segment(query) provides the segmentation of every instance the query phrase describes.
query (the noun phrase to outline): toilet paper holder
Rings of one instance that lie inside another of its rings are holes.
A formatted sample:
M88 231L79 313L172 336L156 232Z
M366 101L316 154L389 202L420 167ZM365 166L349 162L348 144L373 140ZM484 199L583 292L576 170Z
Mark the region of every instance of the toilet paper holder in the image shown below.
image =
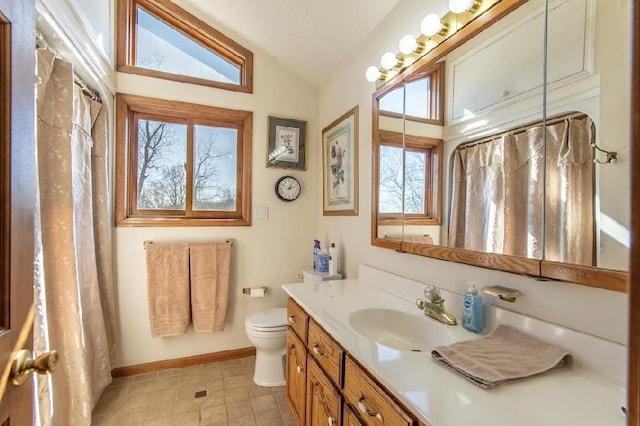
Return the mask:
M251 293L252 288L249 288L247 287L242 289L242 293L246 295L250 295ZM268 288L266 287L255 287L252 289L262 289L266 295Z

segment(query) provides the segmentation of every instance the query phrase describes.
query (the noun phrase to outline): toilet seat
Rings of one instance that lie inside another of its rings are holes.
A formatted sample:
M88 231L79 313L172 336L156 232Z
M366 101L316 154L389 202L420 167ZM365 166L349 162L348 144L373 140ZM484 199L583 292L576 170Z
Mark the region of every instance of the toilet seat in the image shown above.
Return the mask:
M286 330L287 326L287 308L272 308L264 311L247 316L245 320L245 324L246 328L254 331L273 332Z

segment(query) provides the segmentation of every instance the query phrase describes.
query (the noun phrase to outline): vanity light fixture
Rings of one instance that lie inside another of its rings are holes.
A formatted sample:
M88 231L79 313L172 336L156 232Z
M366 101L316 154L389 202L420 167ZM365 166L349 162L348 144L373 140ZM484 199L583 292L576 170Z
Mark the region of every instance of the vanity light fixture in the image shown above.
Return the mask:
M400 52L406 55L411 54L419 48L419 44L414 36L410 34L407 34L400 39L399 44L399 48Z
M429 37L436 35L444 36L448 31L448 25L444 24L441 19L440 16L434 13L432 13L425 16L422 21L420 27L421 33Z
M449 0L449 8L453 13L457 14L462 13L468 11L474 13L482 4L482 0Z
M382 55L380 62L381 65L383 69L388 70L392 69L393 68L398 65L399 65L399 60L394 53L390 52L386 52L386 53Z
M387 52L381 58L380 67L371 66L366 69L365 76L369 82L375 82L378 87L390 80L420 59L486 10L503 0L449 0L450 11L441 17L435 13L430 13L423 18L420 26L421 34L416 37L410 34L403 36L399 43L399 53Z

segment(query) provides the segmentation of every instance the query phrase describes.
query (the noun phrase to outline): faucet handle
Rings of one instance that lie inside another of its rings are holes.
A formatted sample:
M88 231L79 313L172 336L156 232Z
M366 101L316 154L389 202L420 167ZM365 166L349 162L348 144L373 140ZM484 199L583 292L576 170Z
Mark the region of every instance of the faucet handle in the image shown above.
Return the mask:
M424 291L425 298L429 301L433 303L441 301L442 299L440 292L440 290L436 287L432 285L426 285Z

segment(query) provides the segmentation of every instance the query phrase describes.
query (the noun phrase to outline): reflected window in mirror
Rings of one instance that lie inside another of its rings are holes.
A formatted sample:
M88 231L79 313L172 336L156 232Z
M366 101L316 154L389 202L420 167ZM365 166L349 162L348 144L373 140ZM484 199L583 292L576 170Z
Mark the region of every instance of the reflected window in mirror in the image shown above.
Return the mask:
M379 111L382 116L401 118L412 121L443 125L443 112L444 62L440 62L417 73L409 79L401 86L387 93L379 102Z
M441 223L441 182L442 140L423 136L403 135L393 131L379 130L379 221L381 225L394 225L410 223L416 225L436 225ZM404 209L402 204L404 199Z

